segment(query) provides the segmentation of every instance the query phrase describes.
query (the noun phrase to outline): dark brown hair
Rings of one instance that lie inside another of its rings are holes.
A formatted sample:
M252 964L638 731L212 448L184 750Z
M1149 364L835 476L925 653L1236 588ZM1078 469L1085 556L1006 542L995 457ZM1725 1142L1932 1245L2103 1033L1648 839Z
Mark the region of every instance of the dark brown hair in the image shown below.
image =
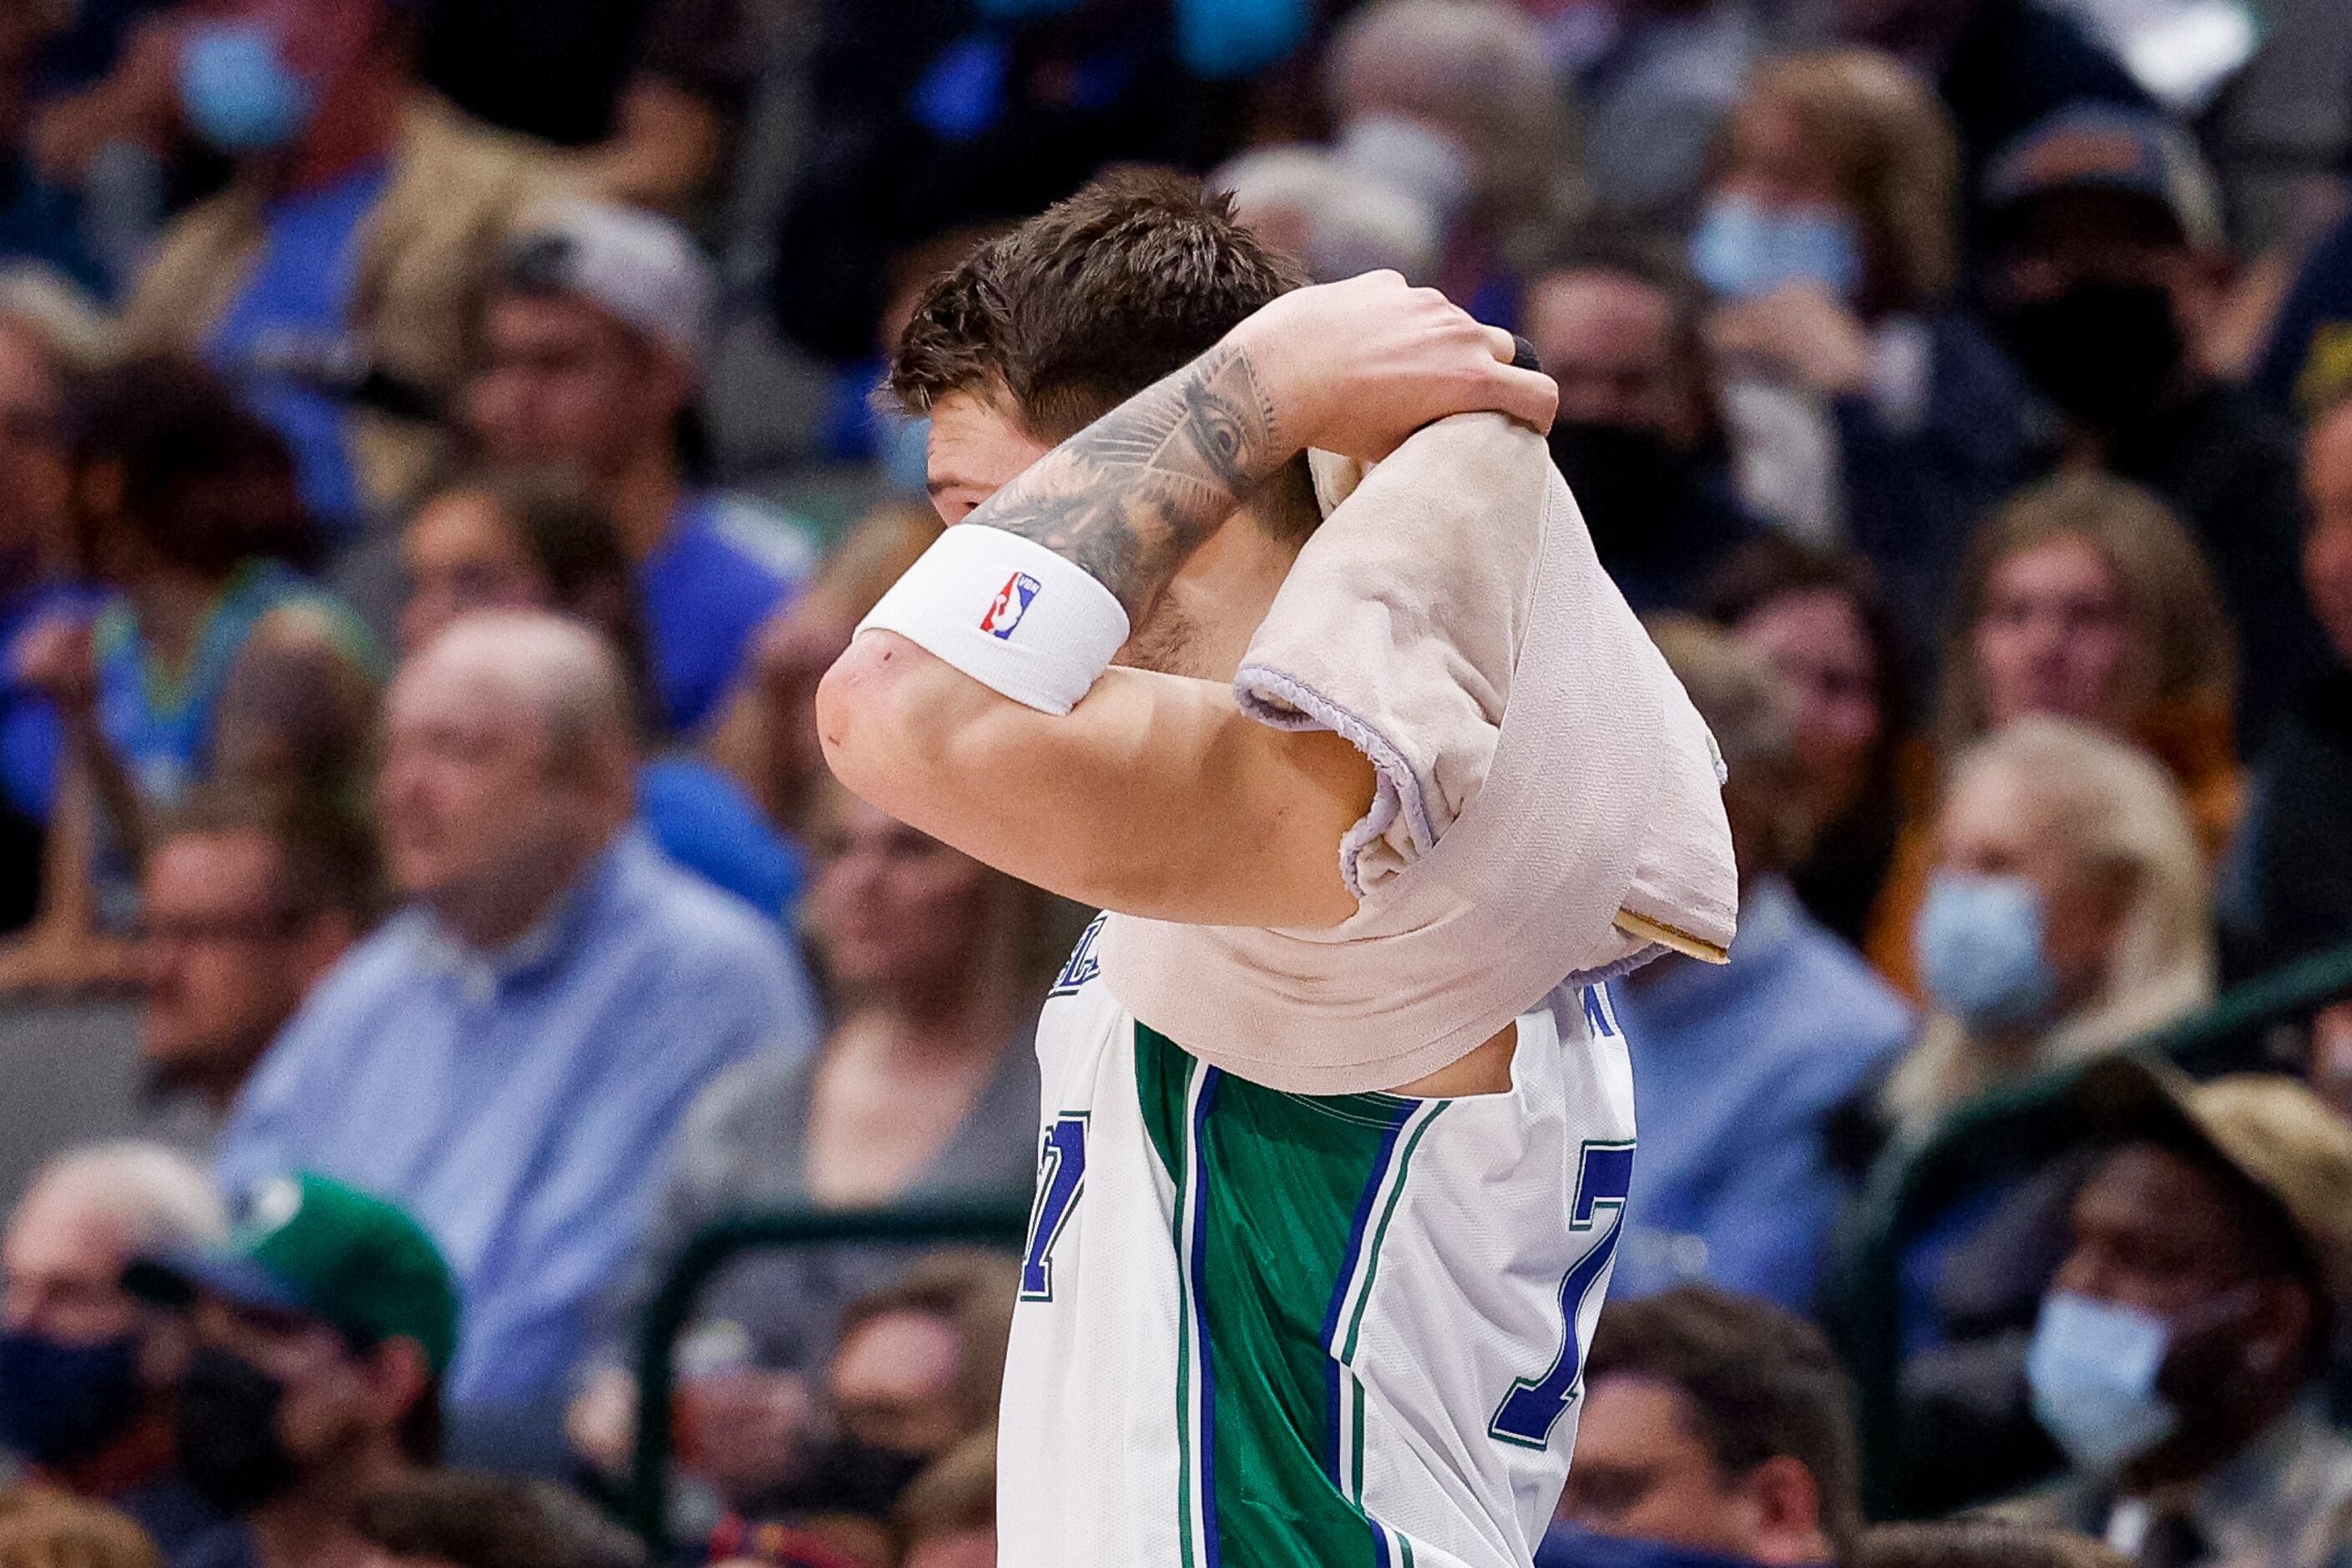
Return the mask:
M641 1542L583 1498L554 1483L460 1472L418 1474L361 1501L353 1521L360 1535L390 1556L435 1560L466 1568L646 1568L649 1561Z
M1587 1382L1611 1375L1635 1375L1664 1383L1681 1393L1695 1433L1726 1477L1737 1479L1775 1457L1794 1457L1811 1472L1817 1490L1821 1529L1843 1562L1860 1531L1856 1447L1848 1380L1824 1336L1812 1325L1771 1303L1703 1286L1685 1286L1649 1298L1609 1304L1601 1314L1583 1372Z
M1108 174L1013 231L987 243L925 289L897 346L885 393L907 413L926 414L940 397L961 392L1003 405L1034 438L1057 443L1209 350L1230 330L1266 303L1307 281L1297 265L1266 247L1234 216L1230 198L1183 174L1132 168ZM1274 504L1257 510L1286 536L1312 531L1315 514L1303 458L1285 469Z
M78 388L68 420L71 465L76 477L76 539L85 570L104 571L109 560L97 531L112 522L166 563L214 579L225 578L247 561L271 557L306 565L316 553L316 535L300 502L294 461L278 434L238 405L226 384L199 363L170 357L152 356L125 362L89 377ZM94 516L88 503L100 472L111 474L119 487L111 517Z

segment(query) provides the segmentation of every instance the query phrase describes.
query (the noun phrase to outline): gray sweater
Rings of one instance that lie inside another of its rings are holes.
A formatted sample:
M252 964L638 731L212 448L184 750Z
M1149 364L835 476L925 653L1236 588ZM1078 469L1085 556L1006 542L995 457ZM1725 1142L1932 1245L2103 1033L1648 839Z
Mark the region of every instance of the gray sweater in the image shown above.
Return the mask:
M816 1058L763 1055L740 1064L713 1081L694 1101L671 1153L671 1167L636 1258L605 1308L603 1360L628 1365L638 1314L687 1240L703 1226L728 1214L811 1202L805 1173ZM748 1333L760 1366L814 1371L830 1352L840 1312L851 1300L889 1283L920 1253L917 1247L881 1245L745 1254L711 1281L701 1300L698 1323L733 1322ZM1024 1202L1034 1184L1038 1156L1039 1076L1033 1029L1024 1027L1007 1042L995 1071L941 1150L898 1195L899 1199L1001 1195Z

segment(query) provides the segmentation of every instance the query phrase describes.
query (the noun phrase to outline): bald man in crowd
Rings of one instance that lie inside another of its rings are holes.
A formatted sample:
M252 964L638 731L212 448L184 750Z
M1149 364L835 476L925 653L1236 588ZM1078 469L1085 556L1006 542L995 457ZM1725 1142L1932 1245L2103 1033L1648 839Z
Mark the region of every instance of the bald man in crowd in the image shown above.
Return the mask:
M398 1202L429 1228L462 1284L462 1351L447 1386L456 1453L509 1460L553 1449L565 1377L582 1351L590 1304L634 1245L672 1134L693 1095L722 1068L760 1049L806 1050L816 1035L807 979L772 923L667 862L633 825L635 754L629 686L616 654L581 625L551 616L498 613L462 619L412 658L387 695L379 795L384 868L404 907L318 986L252 1080L223 1138L219 1174L226 1186L299 1169L328 1174Z

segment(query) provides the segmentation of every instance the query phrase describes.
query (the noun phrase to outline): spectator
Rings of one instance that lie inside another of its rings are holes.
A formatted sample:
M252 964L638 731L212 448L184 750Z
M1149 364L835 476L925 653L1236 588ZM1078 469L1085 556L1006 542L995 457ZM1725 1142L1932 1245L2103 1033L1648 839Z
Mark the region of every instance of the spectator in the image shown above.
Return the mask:
M1814 919L1859 946L1888 868L1900 823L1897 761L1912 719L1902 641L1866 562L1855 555L1820 550L1771 537L1744 549L1723 563L1699 596L1702 611L1764 656L1799 697L1795 728L1805 804L1820 828L1810 854L1790 874L1790 884Z
M250 1083L221 1142L220 1170L232 1184L289 1170L320 1169L397 1200L437 1236L465 1291L467 1342L447 1384L460 1438L525 1464L533 1440L551 1446L561 1384L583 1349L589 1303L635 1246L672 1134L693 1095L721 1068L766 1045L790 1058L814 1034L808 986L771 924L671 866L632 828L635 725L625 672L591 631L552 616L485 611L455 626L408 662L387 699L380 795L385 869L404 907L317 987Z
M376 1568L646 1568L650 1560L644 1544L583 1496L553 1483L443 1470L414 1476L361 1500L353 1521L359 1535L374 1550Z
M1999 150L2032 127L2070 105L2089 102L2147 109L2151 100L2103 40L2095 37L2078 12L2051 0L1836 0L1831 10L1837 31L1851 39L1890 51L1932 78L1958 132L1969 191L1978 190L1982 172Z
M1622 1024L1641 1052L1633 1084L1643 1147L1613 1279L1617 1296L1638 1296L1693 1279L1766 1298L1800 1312L1812 1307L1819 1266L1843 1194L1822 1139L1826 1118L1909 1037L1910 1012L1855 953L1805 913L1784 878L1811 836L1792 724L1794 698L1760 657L1704 623L1661 619L1652 633L1716 738L1729 772L1724 795L1740 874L1741 926L1728 967L1671 957L1637 971L1612 990Z
M601 630L629 668L646 741L657 752L640 764L636 779L639 816L653 840L669 858L780 921L797 906L805 874L801 850L779 833L736 780L690 752L663 748L662 704L653 684L646 624L627 554L611 518L561 477L520 470L488 470L459 478L438 490L416 513L404 537L404 553L412 592L400 621L403 651L414 653L467 610L487 607L541 609L574 616Z
M1549 437L1556 462L1570 481L1601 561L1638 612L1686 608L1704 573L1759 531L1735 493L1698 328L1702 303L1696 286L1670 254L1637 237L1603 235L1557 256L1530 281L1519 319L1545 369L1560 384L1560 406Z
M1853 1568L2126 1568L2129 1561L2102 1542L2072 1531L1975 1518L1930 1522L1881 1524L1865 1532L1852 1561Z
M1375 0L1349 16L1331 40L1327 64L1328 94L1341 163L1415 197L1435 218L1444 241L1434 284L1485 321L1515 326L1520 286L1580 196L1567 133L1568 106L1540 29L1532 18L1503 0Z
M822 676L848 644L854 628L884 593L940 534L940 519L927 501L882 506L858 521L825 558L805 592L762 626L751 648L748 671L710 741L709 754L749 789L772 820L799 833L808 821L815 792L831 775L822 757L814 719L814 692Z
M2137 751L2071 721L2032 716L2014 721L1959 755L1936 831L1937 861L1915 931L1918 969L1936 1015L1889 1079L1883 1107L1902 1130L1918 1131L1975 1093L2085 1059L2194 1011L2210 997L2214 966L2202 865L2178 792L2158 765Z
M2228 934L2239 967L2258 970L2352 937L2352 398L2318 416L2305 440L2304 478L2310 521L2303 549L2303 575L2309 600L2333 647L2333 666L2310 685L2284 719L2258 761L2238 841L2231 851L2223 895Z
M1024 951L1037 947L1041 897L869 807L827 780L813 840L818 868L808 908L813 937L837 996L837 1022L814 1060L774 1052L735 1068L695 1102L632 1277L608 1313L614 1325L628 1324L688 1238L727 1213L793 1203L854 1207L921 1196L1022 1194L1032 1185L1039 1159L1033 1116L1039 1090ZM773 1444L757 1438L803 1402L802 1375L824 1362L845 1304L904 1268L904 1250L884 1247L795 1253L747 1260L724 1274L699 1300L703 1318L748 1341L748 1366L730 1377L730 1397L704 1416L706 1458L758 1474L779 1465ZM618 1343L571 1417L575 1446L604 1466L616 1468L627 1453L634 1385L618 1366ZM740 1494L750 1478L721 1476Z
M127 926L152 819L171 811L198 782L333 791L347 783L373 709L376 656L373 641L350 610L300 576L290 563L308 553L309 535L285 448L267 428L236 409L223 386L195 366L143 359L102 374L88 389L72 448L75 523L85 570L117 593L93 620L58 614L27 634L19 655L26 674L48 690L65 723L67 770L50 854L48 906L23 944L0 963L5 984L70 985L120 973L128 957L93 936Z
M615 522L635 567L651 640L652 665L667 727L682 733L700 726L728 693L754 628L797 588L810 563L806 543L788 524L740 498L689 485L682 470L677 431L697 394L715 285L710 270L682 230L652 216L579 201L540 210L518 236L483 321L488 359L467 395L468 420L486 452L497 461L572 467Z
M888 1561L889 1523L898 1500L926 1466L993 1427L1016 1289L1016 1263L1009 1257L965 1249L934 1254L908 1268L900 1279L850 1304L826 1372L825 1405L830 1428L820 1435L804 1429L778 1454L790 1457L789 1467L745 1505L752 1518L781 1520L855 1555ZM698 1427L726 1391L706 1385L691 1401ZM719 1533L719 1555L739 1525L729 1525Z
M301 1568L361 1559L367 1549L354 1519L360 1499L438 1463L442 1435L442 1387L459 1339L457 1288L443 1259L417 1221L391 1204L314 1174L273 1177L241 1194L238 1222L225 1243L139 1260L124 1279L142 1298L184 1318L164 1342L184 1359L174 1406L178 1464L189 1481L214 1507L245 1524L255 1568Z
M1297 262L1315 282L1337 281L1372 270L1391 269L1416 282L1427 281L1436 270L1440 236L1433 213L1414 195L1351 167L1325 147L1294 144L1250 150L1212 173L1206 184L1233 196L1236 215L1271 247Z
M2195 1087L2165 1070L2119 1058L2088 1075L2078 1092L2083 1125L2106 1149L2072 1205L2072 1247L2049 1286L2028 1360L2035 1411L2074 1462L2063 1479L1997 1510L2006 1518L2078 1531L2106 1541L2144 1568L2257 1560L2319 1568L2352 1548L2352 1446L2327 1423L2318 1385L2352 1257L2352 1132L2295 1082L2242 1075Z
M377 903L376 857L367 829L348 815L322 805L221 792L193 797L161 834L143 879L138 942L145 988L139 1042L152 1090L161 1099L177 1143L207 1151L252 1070L310 991L373 923Z
M558 179L552 161L526 143L482 132L413 85L414 16L407 0L225 0L176 32L180 111L196 135L236 161L230 188L173 222L126 309L126 332L136 346L200 356L219 369L294 450L305 502L336 537L349 537L364 513L409 496L442 451L434 416L459 389L476 315L501 234L521 205Z
M1770 1564L1780 1568L1844 1562L1861 1529L1851 1389L1825 1339L1806 1321L1769 1304L1704 1287L1684 1287L1653 1299L1606 1306L1584 1364L1584 1397L1577 1431L1578 1455L1559 1508L1560 1523L1537 1559L1540 1568L1568 1568L1597 1559L1582 1532L1641 1540L1706 1553L1711 1561Z
M1978 531L1953 591L1952 631L1944 652L1934 752L1950 758L1983 734L2029 714L2052 714L2137 742L2165 765L2180 789L2204 855L2218 858L2237 821L2243 788L2229 718L2232 672L2231 627L2199 550L2172 515L2147 493L2103 475L2065 474L2021 492ZM1936 848L1923 812L1906 827L1871 925L1870 956L1900 987L1917 992L1909 942Z
M419 68L424 79L469 115L572 152L576 178L606 198L677 211L709 192L748 100L760 52L752 9L739 0L507 0L489 7L459 0L425 0Z
M2326 668L2325 642L2304 600L2294 571L2303 529L2291 435L2242 387L2217 380L2200 362L2200 326L2216 312L2228 264L2210 177L2183 134L2156 115L2083 108L2053 117L2003 153L1986 176L1986 197L1993 209L1983 288L1996 330L2029 378L2062 416L2058 461L2101 468L2148 488L2179 512L2210 554L2224 601L2243 640L2238 716L2242 732L2259 742L2303 684Z
M171 1399L140 1367L136 1302L121 1288L124 1268L133 1258L152 1252L211 1245L226 1236L226 1216L201 1172L170 1151L150 1143L89 1145L58 1157L33 1178L8 1219L0 1254L6 1286L0 1310L0 1442L43 1482L123 1510L151 1536L173 1567L224 1562L236 1550L235 1531L182 1478L173 1464Z
M1724 156L1691 247L1694 267L1718 301L1707 335L1724 370L1723 395L1742 493L1752 508L1812 542L1852 542L1874 565L1902 626L1934 626L1946 587L1975 518L2025 474L2029 452L2022 387L2010 365L1951 301L1958 273L1958 157L1948 121L1927 89L1891 58L1848 47L1785 56L1759 68L1730 123Z
M902 1494L894 1515L900 1551L899 1568L995 1568L999 1551L995 1530L996 1447L993 1431L981 1431L966 1438L924 1468Z
M42 1488L17 1486L0 1495L0 1568L164 1568L157 1546L136 1522L116 1510Z

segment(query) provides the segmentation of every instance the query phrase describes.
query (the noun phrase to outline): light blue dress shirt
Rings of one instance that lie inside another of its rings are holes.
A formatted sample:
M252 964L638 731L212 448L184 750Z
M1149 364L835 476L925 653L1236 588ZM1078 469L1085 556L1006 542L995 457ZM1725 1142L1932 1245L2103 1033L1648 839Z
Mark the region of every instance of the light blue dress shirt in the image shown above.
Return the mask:
M688 1104L721 1068L761 1049L810 1050L820 1027L809 980L775 925L663 858L638 829L625 831L535 929L495 954L467 949L420 908L401 912L325 977L273 1047L242 1096L221 1141L217 1172L226 1188L295 1169L326 1173L402 1204L431 1231L461 1286L460 1349L445 1390L453 1406L539 1405L556 1397L586 1344L592 1300L611 1283L636 1244Z
M1785 881L1767 877L1743 890L1738 934L1725 967L1672 959L1611 988L1633 1060L1639 1148L1612 1295L1631 1298L1696 1279L1769 1299L1801 1313L1812 1310L1819 1266L1843 1191L1827 1159L1822 1136L1827 1115L1910 1037L1910 1010L1849 946L1807 915Z

